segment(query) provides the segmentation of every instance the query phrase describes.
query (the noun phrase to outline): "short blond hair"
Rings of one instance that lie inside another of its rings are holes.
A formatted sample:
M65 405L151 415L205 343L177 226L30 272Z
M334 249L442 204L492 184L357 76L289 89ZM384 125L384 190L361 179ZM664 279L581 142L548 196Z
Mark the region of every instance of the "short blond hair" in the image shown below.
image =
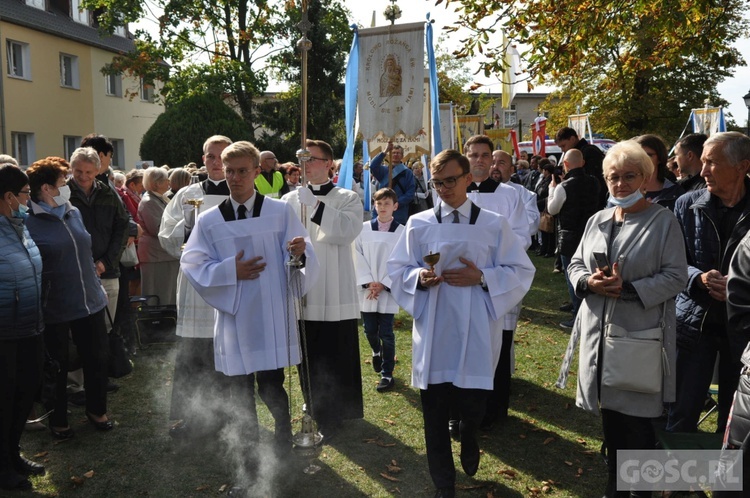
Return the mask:
M654 171L654 167L650 158L641 145L636 141L631 139L618 143L608 150L603 162L603 176L606 178L613 169L620 168L630 165L636 167L643 176L645 182L650 179Z
M247 141L239 141L231 144L224 149L221 154L221 160L224 162L229 159L244 157L248 157L256 168L260 166L260 151L251 143Z

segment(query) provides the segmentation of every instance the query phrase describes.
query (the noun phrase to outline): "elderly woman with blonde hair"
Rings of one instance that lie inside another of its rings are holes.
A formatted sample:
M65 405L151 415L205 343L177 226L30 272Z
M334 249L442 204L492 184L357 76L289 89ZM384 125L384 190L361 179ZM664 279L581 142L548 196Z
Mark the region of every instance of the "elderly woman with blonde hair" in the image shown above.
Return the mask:
M603 171L613 207L601 210L588 220L582 239L568 267L568 274L576 293L583 301L575 322L557 387L564 387L577 339L580 343L576 404L585 410L601 416L605 443L607 449L609 478L604 496L616 496L617 450L654 449L656 441L651 420L662 415L663 403L675 401L676 367L675 297L687 283L687 263L681 229L675 217L668 209L650 202L644 197L646 186L654 171L654 165L645 151L636 141L630 140L612 146L604 160ZM631 492L630 496L651 496L651 493Z
M179 269L179 260L171 255L161 247L158 236L162 215L169 201L166 194L170 187L167 171L161 168L147 168L143 174L143 184L146 191L138 207L138 215L143 233L139 239L138 256L140 264L142 293L146 295L158 295L161 304L176 304L176 297L177 277Z

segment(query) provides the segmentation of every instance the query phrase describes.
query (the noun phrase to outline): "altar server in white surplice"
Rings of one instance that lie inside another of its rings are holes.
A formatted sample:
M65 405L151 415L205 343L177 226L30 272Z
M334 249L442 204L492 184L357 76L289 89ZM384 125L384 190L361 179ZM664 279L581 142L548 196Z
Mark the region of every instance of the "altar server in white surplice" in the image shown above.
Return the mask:
M200 295L215 309L214 350L216 369L228 376L249 376L250 397L254 400L253 377L257 378L259 394L276 420L276 443L289 445L291 431L288 396L284 388L284 367L299 364L300 354L294 300L305 293L317 276L318 265L307 232L288 204L263 196L254 190L254 181L259 172L260 153L250 142L239 141L224 149L221 156L231 196L218 206L206 211L199 217L183 252L181 263L182 270ZM304 269L290 269L286 263L291 256L304 257ZM257 418L254 401L251 406L251 430L257 435Z
M530 287L535 270L525 251L521 240L514 233L505 217L480 208L467 199L466 187L473 181L468 159L456 151L446 150L437 155L431 163L432 185L442 201L434 208L411 217L388 262L392 293L397 302L414 317L413 340L412 384L420 389L425 427L425 437L430 475L441 496L453 496L455 489L455 475L448 424L452 398L460 413L461 463L466 475L475 475L479 464L479 448L475 433L484 414L487 393L493 388L493 378L502 343L503 316L523 297ZM431 253L441 253L433 272L422 258Z
M170 428L170 436L178 438L194 437L205 430L212 431L219 428L231 407L228 403L230 384L238 380L217 373L214 367L213 338L214 320L214 309L201 298L180 269L177 279L177 316L176 333L179 339L172 385L170 419L179 421ZM186 216L191 219L187 226L194 224L195 208L185 202L189 199L201 199L203 203L200 208L202 213L226 200L229 194L221 160L221 153L233 141L226 136L216 135L208 138L203 145L203 159L208 175L208 179L181 189L168 204L163 213L159 233L160 245L172 256L180 259L183 246L189 235L186 225Z
M328 174L333 165L333 151L329 144L320 140L308 140L306 146L312 156L304 164L306 178L309 184L285 195L282 199L290 204L298 214L304 204L306 210L307 226L321 269L321 276L306 297L304 311L307 353L299 370L307 405L327 443L337 432L343 420L363 417L362 383L358 333L359 303L355 280L353 242L362 230L362 206L359 196L353 191L336 187L331 183ZM309 383L306 373L309 369Z

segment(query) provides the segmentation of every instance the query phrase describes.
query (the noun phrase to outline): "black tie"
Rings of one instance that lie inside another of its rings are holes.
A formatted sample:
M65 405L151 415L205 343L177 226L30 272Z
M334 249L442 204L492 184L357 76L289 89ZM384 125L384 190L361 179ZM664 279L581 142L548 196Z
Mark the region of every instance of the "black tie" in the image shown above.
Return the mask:
M452 214L453 214L453 219L452 223L454 224L458 224L460 223L459 214L458 210L454 210Z
M247 211L246 205L242 204L238 206L237 211L237 219L240 220L245 219L248 217L246 215Z

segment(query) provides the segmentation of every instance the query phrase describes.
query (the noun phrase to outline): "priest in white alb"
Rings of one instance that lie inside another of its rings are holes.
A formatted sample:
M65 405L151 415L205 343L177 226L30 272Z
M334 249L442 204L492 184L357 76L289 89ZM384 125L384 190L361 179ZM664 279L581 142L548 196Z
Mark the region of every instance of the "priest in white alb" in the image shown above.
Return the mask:
M524 249L521 239L516 236L504 216L479 208L468 199L466 190L472 179L468 159L457 151L447 150L437 155L430 165L432 176L431 184L441 199L435 209L412 215L388 262L392 296L413 318L412 385L420 389L429 469L438 496L452 497L455 493L455 475L448 424L451 406L453 402L460 412L461 464L467 475L475 475L479 464L479 449L476 432L484 414L487 393L493 388L493 380L502 345L503 316L523 297L530 287L535 270ZM431 253L440 255L433 271L423 259Z
M281 201L265 197L255 191L254 181L259 172L260 153L250 142L239 141L224 149L221 156L230 193L229 199L203 213L198 219L182 255L181 268L198 293L215 309L214 350L216 369L228 376L248 376L250 395L254 401L254 376L258 383L258 392L274 417L276 444L290 446L291 431L288 396L284 388L284 368L300 362L300 352L295 303L316 280L318 265L307 232L289 205ZM254 402L251 407L250 421L257 439L257 418ZM303 268L286 265L291 257L301 258Z

